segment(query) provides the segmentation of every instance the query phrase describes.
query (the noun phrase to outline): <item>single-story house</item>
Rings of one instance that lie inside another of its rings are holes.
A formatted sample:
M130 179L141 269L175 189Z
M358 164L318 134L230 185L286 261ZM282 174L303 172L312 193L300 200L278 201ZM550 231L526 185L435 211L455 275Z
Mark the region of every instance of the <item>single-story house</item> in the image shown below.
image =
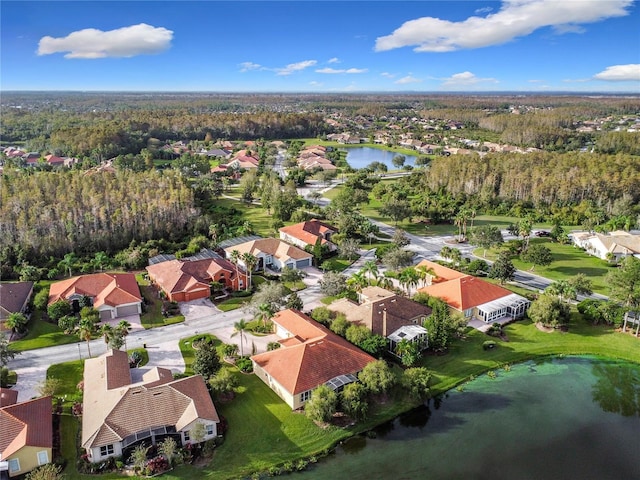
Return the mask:
M605 260L609 260L618 261L627 256L635 256L640 258L640 234L636 234L624 231L613 231L608 234L585 232L573 232L568 235L576 246L583 249L589 254Z
M358 296L358 303L345 298L337 300L329 305L328 309L335 312L343 313L348 321L365 326L375 334L384 336L389 342L388 347L390 352L395 353L396 344L403 339L416 343L423 349L428 347L428 336L423 324L426 319L431 313L431 308L382 288L374 286L370 286L362 289Z
M15 477L23 475L40 466L52 462L53 435L52 400L50 396L30 400L17 403L17 391L0 388L0 474L5 467L9 477Z
M272 238L260 238L225 248L225 252L227 259L231 258L233 251L238 251L240 254L249 253L255 256L258 261L254 270L261 270L266 267L277 270L281 270L286 267L294 269L298 269L312 266L313 255L280 239ZM241 256L237 262L246 268Z
M197 260L175 259L154 264L146 267L149 277L166 295L170 301L183 302L204 298L208 298L211 294L210 284L215 281L233 290L238 290L245 285L246 273L238 268L229 261L221 258L206 258Z
M142 313L142 297L134 274L126 273L98 273L74 277L51 284L48 303L50 305L61 299L68 301L75 305L83 296L91 297L93 307L99 312L101 320L123 317Z
M319 238L322 245L326 245L330 251L335 251L338 247L330 241L332 235L338 232L335 227L316 219L302 222L292 225L279 228L280 238L305 250L307 246L314 247Z
M90 462L98 462L108 457L121 456L126 457L138 444L155 445L167 437L173 437L181 447L194 441L191 431L198 422L203 425L205 434L202 442L217 436L217 427L220 420L203 378L199 375L174 380L171 370L155 367L144 374L141 381L133 384L127 352L118 350L110 350L102 355L85 361L84 374L83 416L81 445L86 451Z
M33 292L33 282L2 282L0 285L0 330L1 330L5 320L13 313L25 313L30 299Z
M313 390L322 384L326 384L335 390L341 389L344 385L356 381L358 373L369 363L375 361L373 357L363 351L298 310L289 309L279 312L271 319L280 338L281 348L265 352L251 357L255 374L294 410L301 408L311 397Z
M437 270L437 276L432 284L419 288L418 291L441 299L446 302L452 311L462 313L467 320L476 319L488 323L508 317L516 319L523 317L530 303L527 299L506 289L473 276L464 274L427 260L424 260L417 265Z

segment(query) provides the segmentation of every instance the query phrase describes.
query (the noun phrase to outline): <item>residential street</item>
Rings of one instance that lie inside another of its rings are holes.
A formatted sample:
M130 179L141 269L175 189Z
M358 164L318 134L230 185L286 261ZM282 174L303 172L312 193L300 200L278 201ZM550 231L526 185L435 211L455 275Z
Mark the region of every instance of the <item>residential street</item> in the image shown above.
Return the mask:
M233 336L235 323L242 318L248 319L250 315L241 309L224 312L217 310L213 314L211 308L198 310L194 307L195 313L187 313L185 322L151 330L137 329L131 332L127 338L127 349L146 346L149 353L149 366L162 366L176 372L184 371L184 365L178 346L178 340L201 333L211 333L223 342L241 344L238 334ZM75 344L71 344L26 351L9 362L9 368L16 371L18 376L19 401L26 400L36 395L36 386L44 380L47 369L50 365L89 357L86 341ZM468 244L456 244L453 236L423 237L407 233L411 243L407 248L415 252L414 264L423 259L435 259L446 244L460 250L464 257L473 257L473 246ZM315 273L305 280L309 286L298 293L305 306L305 311L309 311L320 305L321 294L318 283L320 274L316 268ZM513 282L535 291L544 290L552 281L529 272L518 271ZM246 334L244 345L245 351L251 351L253 344L258 352L265 351L268 343L277 340L276 335L260 336ZM343 272L347 277L357 272L367 260L374 258L375 252L363 250L361 258ZM105 352L107 348L102 338L90 341L91 356L95 357ZM396 228L382 222L374 221L382 233L392 236ZM593 294L592 298L607 299L603 295ZM332 187L319 189L323 192Z

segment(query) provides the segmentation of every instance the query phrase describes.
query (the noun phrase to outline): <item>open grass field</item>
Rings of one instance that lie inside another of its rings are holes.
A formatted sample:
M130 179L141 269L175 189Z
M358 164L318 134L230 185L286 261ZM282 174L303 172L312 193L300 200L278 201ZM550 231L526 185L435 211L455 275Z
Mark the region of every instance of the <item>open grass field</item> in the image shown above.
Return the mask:
M23 351L59 345L74 343L79 341L78 337L74 335L67 335L57 325L43 320L41 312L36 310L32 315L27 326L28 332L26 336L11 343L12 350Z
M606 274L616 267L607 262L595 257L572 245L564 245L554 242L547 238L532 238L530 244L541 244L549 248L553 256L553 262L547 266L535 266L533 273L555 281L569 279L580 273L584 274L592 281L595 292L608 295L609 291L605 279ZM529 271L533 265L515 258L511 261L518 270ZM498 250L487 250L487 260L495 260ZM481 257L484 253L484 249L477 249L474 254Z

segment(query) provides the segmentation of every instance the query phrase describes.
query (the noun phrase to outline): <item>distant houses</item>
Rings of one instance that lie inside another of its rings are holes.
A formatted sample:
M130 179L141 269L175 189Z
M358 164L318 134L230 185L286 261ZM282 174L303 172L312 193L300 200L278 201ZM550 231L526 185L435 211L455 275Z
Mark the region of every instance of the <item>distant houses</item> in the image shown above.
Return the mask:
M606 234L587 232L573 232L568 235L576 246L583 249L589 254L605 260L610 260L616 262L627 256L635 256L640 258L640 234L636 234L624 231L613 231Z
M301 408L311 398L313 390L324 383L334 390L340 391L346 384L357 381L357 374L369 363L376 360L366 353L301 312L293 309L278 312L272 319L282 347L251 357L255 374L279 396L293 410Z
M240 254L250 253L256 257L257 261L255 266L255 270L261 270L267 268L274 270L279 271L285 268L299 269L312 266L313 255L280 239L272 238L259 238L224 248L227 259L231 259L234 251L236 251ZM238 262L243 268L247 268L241 255Z

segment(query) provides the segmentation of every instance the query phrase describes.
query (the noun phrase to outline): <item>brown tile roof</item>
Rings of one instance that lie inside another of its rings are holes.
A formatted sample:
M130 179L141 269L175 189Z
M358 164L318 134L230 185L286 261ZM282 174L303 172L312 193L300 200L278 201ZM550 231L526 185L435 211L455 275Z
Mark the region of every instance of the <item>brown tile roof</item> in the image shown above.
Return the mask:
M379 287L367 287L360 293L364 303L359 304L345 299L338 300L327 306L330 310L343 313L350 322L358 323L364 325L374 333L386 337L401 327L416 324L421 325L420 318L431 314L431 308Z
M8 313L13 313L20 312L33 288L33 282L6 282L4 283L0 283L0 309L4 310Z
M313 257L311 254L280 239L272 238L264 238L246 242L224 249L229 255L234 249L241 253L249 253L256 255L261 252L265 254L272 255L282 261L283 263L290 259L297 260Z
M18 395L18 391L7 388L0 388L0 407L5 407L17 403Z
M190 292L205 289L209 289L209 283L214 276L221 271L228 271L232 278L235 274L235 268L231 262L223 259L206 259L190 261L185 261L174 259L145 267L151 278L164 290L169 293Z
M42 397L36 399L7 406L0 409L0 458L7 458L25 446L29 446L45 448L52 448L53 440L52 413L52 404L51 397Z
M82 443L84 447L100 446L122 440L127 436L142 430L163 425L172 425L178 430L198 419L219 422L219 418L203 379L200 375L174 380L168 370L158 368L146 373L142 382L135 384L123 384L122 370L127 360L125 352L113 350L94 359L88 359L85 363L84 379L85 383ZM113 376L121 380L113 383L114 388L109 388L109 379ZM120 375L111 373L112 368L119 371Z
M304 242L310 245L315 245L318 237L322 238L320 243L324 244L329 243L324 239L324 235L328 233L333 233L337 232L337 229L330 225L315 219L310 220L278 229L281 232L287 234Z
M272 320L295 336L282 341L282 348L253 356L252 360L260 366L292 395L310 390L340 375L359 372L369 363L375 360L374 358L316 322L306 315L296 310L289 309L278 313Z
M506 296L511 295L510 291L476 277L466 275L460 278L457 278L444 282L421 288L418 291L440 298L453 308L460 311L464 311Z
M67 299L75 294L93 297L93 304L96 309L105 304L114 307L119 305L140 302L143 300L134 274L126 273L95 273L97 274L84 275L53 283L50 288L49 299L49 304L54 303L60 299Z

